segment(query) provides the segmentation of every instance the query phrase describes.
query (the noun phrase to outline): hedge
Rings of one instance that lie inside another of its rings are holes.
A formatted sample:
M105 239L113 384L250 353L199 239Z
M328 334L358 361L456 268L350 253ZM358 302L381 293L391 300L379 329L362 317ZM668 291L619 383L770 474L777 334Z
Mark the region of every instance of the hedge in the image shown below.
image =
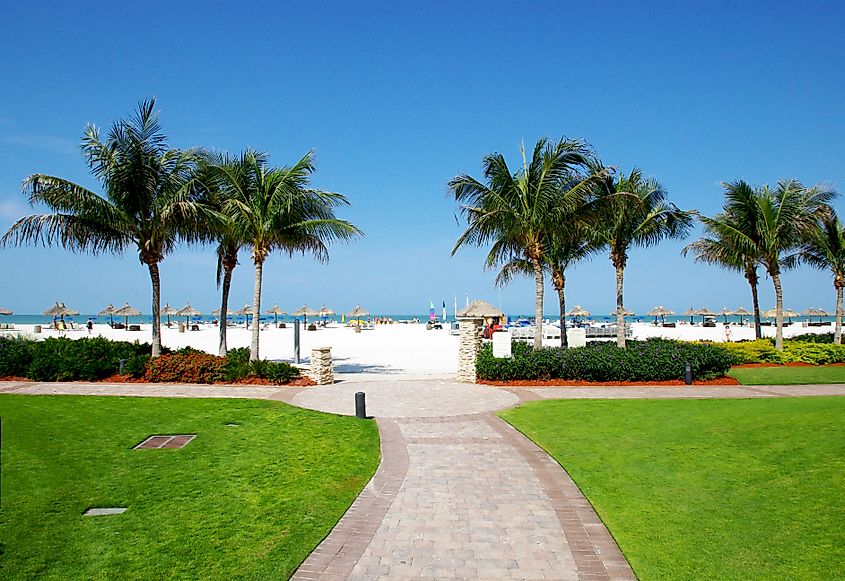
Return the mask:
M830 343L799 341L794 339L785 340L783 352L776 351L773 339L766 338L757 340L721 344L720 346L729 353L734 365L754 363L771 363L778 364L798 362L816 365L845 362L845 345L837 345Z
M556 348L544 348L536 350L524 343L514 343L511 358L493 358L491 345L484 345L477 359L476 370L478 378L484 380L532 380L554 379L600 381L659 381L683 379L687 361L691 364L693 379L709 379L722 376L729 370L733 359L726 351L712 344L684 342L664 339L650 339L645 341L628 341L626 349L621 349L611 342L592 343L584 347L566 349Z
M154 359L150 359L151 347L148 343L113 341L100 337L74 339L62 338L48 338L40 341L24 337L0 337L0 377L24 377L38 381L97 381L119 372L120 361L124 360L124 373L136 378L143 377L150 382L186 382L197 383L234 382L251 376L266 379L276 384L282 384L301 375L298 369L286 363L266 361L249 362L249 349L244 348L230 350L228 358L217 357L187 347L171 354L166 348L163 355Z

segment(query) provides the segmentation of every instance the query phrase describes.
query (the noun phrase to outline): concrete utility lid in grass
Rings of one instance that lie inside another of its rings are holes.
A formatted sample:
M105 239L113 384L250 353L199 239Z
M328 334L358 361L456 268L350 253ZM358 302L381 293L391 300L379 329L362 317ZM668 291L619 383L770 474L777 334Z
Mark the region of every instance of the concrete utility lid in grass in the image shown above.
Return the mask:
M107 507L105 508L88 508L83 514L83 516L100 516L122 514L128 509L124 507Z
M196 434L185 434L183 435L154 435L147 438L132 449L142 449L183 448L196 437Z

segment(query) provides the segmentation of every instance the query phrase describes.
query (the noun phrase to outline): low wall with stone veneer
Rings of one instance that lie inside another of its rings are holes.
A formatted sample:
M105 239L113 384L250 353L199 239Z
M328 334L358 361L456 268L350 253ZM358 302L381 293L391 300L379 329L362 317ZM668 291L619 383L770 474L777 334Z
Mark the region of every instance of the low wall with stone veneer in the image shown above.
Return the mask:
M484 319L476 318L459 318L459 336L460 342L457 381L464 383L476 383L476 362L478 353L481 347L481 325Z

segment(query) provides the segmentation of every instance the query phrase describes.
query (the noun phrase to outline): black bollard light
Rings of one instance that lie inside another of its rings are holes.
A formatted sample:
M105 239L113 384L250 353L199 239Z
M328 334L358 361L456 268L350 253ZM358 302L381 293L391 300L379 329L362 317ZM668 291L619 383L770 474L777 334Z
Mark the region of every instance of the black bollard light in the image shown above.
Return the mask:
M365 392L357 392L355 395L355 403L356 417L362 419L366 419L366 415Z
M296 364L300 364L300 320L295 318L294 325L294 360Z
M684 380L686 385L691 385L692 383L692 370L691 365L688 361L685 364L685 371Z

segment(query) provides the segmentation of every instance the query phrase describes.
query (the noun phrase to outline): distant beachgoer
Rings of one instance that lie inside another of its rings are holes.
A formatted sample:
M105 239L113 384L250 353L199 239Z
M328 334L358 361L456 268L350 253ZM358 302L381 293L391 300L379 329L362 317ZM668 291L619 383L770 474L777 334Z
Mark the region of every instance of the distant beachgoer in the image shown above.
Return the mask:
M92 320L88 319L86 327L87 325L88 334L91 334L93 329L93 324Z
M732 334L731 330L729 326L725 325L724 329L725 337L726 342L731 342L732 340Z

